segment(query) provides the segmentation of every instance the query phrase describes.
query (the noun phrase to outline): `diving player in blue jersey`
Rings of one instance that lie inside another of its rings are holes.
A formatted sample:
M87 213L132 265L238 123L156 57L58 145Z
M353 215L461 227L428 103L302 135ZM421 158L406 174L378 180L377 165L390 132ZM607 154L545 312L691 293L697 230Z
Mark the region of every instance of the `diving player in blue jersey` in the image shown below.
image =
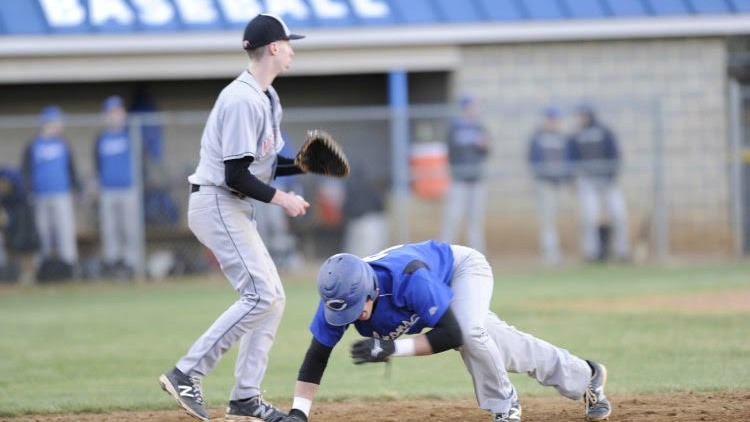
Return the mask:
M612 409L604 393L606 369L603 365L578 358L567 351L516 329L500 319L490 309L494 278L486 258L476 250L463 246L429 241L396 246L362 259L352 254L338 254L331 257L321 266L318 276L318 289L321 300L310 327L313 337L300 369L295 388L295 396L287 422L307 421L314 398L333 348L341 339L349 326L353 326L365 339L355 342L350 349L355 364L370 362L384 362L393 357L428 355L457 348L473 380L479 407L491 413L493 422L521 421L521 409L515 389L509 379L508 372L527 373L543 385L552 386L562 395L575 400L584 398L586 419L596 421L607 419ZM404 334L415 334L407 338L398 338Z

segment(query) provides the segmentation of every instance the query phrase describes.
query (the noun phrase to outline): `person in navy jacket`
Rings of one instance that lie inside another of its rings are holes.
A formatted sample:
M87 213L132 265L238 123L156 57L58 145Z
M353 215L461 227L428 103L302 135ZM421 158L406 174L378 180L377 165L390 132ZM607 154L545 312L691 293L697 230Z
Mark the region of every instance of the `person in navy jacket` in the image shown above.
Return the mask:
M110 96L103 102L102 109L105 127L96 138L94 155L98 186L100 190L99 213L100 234L103 248L103 271L105 275L131 276L138 262L138 237L139 199L134 177L133 146L131 137L126 126L127 115L122 98L118 96Z
M613 232L613 251L617 259L625 261L629 259L630 252L628 220L624 196L617 182L622 160L617 140L613 132L598 119L592 105L584 103L578 106L577 113L579 128L572 136L571 149L581 210L582 246L584 257L587 261L600 261L606 259L610 227ZM606 207L609 219L605 225L601 217L602 202Z
M31 193L34 206L35 218L40 240L40 262L54 258L61 260L72 268L76 266L78 258L73 198L73 192L79 188L73 157L67 140L63 137L64 127L64 114L58 106L50 106L43 109L39 116L40 129L37 135L29 141L23 156L22 171L26 190Z
M443 222L440 238L443 242L452 243L458 236L465 215L465 234L467 245L482 252L486 250L484 227L486 200L485 168L489 152L490 140L488 131L481 121L479 103L475 97L467 94L459 99L460 114L451 120L447 138L449 163L451 174L451 186L445 198Z

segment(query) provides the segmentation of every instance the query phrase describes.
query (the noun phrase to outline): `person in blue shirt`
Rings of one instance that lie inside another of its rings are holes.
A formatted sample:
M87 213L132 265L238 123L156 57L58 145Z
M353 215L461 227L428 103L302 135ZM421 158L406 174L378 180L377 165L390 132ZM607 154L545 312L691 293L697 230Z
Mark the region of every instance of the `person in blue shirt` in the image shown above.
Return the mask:
M621 169L622 160L619 145L613 132L599 120L592 106L586 102L577 106L578 130L571 136L571 157L573 161L581 212L582 244L584 259L592 262L606 259L610 227L613 232L613 251L616 258L622 261L628 261L630 257L630 247L628 221L625 199L617 180ZM608 211L608 224L603 224L601 213L602 202Z
M100 193L99 210L100 233L103 249L103 274L107 275L127 277L131 276L138 262L139 240L138 234L139 200L134 177L133 146L126 124L127 115L122 98L118 96L110 96L102 103L103 120L106 126L95 139L95 166Z
M73 192L79 188L73 157L68 143L64 137L64 113L58 106L50 106L43 109L39 115L40 131L29 143L23 154L22 171L26 191L31 193L34 209L35 219L40 241L40 263L55 257L74 269L77 264L78 256L73 198Z
M603 365L578 358L567 351L516 329L499 318L490 308L494 280L491 268L483 254L471 248L432 241L395 246L363 259L346 253L333 255L321 266L317 280L320 303L310 325L312 339L300 369L295 388L295 396L287 422L307 421L313 401L333 348L340 342L347 328L352 327L365 338L354 343L350 350L355 364L387 361L392 358L435 354L454 349L458 350L474 382L475 393L479 406L491 413L493 422L521 421L521 409L516 392L508 376L508 372L527 373L543 385L552 386L562 395L575 400L584 398L586 419L597 421L607 418L612 410L604 391L607 370Z
M571 147L569 137L562 132L560 125L561 110L554 106L548 106L544 111L542 124L532 135L529 142L528 161L535 180L536 195L540 229L540 244L545 262L550 265L556 265L562 263L562 255L557 224L558 197L561 187L569 183L572 176L571 169Z

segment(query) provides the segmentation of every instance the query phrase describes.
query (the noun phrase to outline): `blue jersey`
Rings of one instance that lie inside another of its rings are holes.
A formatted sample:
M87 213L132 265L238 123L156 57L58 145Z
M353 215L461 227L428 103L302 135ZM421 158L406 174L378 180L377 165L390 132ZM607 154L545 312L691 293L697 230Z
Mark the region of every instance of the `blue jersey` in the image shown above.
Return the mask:
M362 336L393 340L404 334L417 334L427 327L434 327L449 307L453 296L450 286L453 274L453 255L450 245L433 241L396 246L364 259L373 269L378 279L379 294L370 319L366 321L358 320L351 324ZM322 344L332 348L339 342L348 326L334 326L327 323L324 314L324 305L321 301L311 324L310 329L315 339Z
M96 163L101 187L105 189L119 189L131 187L133 182L132 177L131 154L131 142L126 129L114 131L107 130L101 133L96 142Z
M75 182L72 172L72 159L69 148L65 140L60 137L44 138L38 135L28 146L23 162L24 173L30 182L29 187L34 194L39 195L56 194L70 192Z

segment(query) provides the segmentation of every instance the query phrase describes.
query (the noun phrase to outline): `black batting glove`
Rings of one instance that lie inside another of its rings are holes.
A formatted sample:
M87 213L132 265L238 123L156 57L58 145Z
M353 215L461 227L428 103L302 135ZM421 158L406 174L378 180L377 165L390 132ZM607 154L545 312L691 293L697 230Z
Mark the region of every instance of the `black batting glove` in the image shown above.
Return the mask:
M395 346L394 341L369 338L354 342L351 348L351 357L357 365L369 362L384 362L388 361L390 356L395 352Z
M291 410L286 418L285 418L280 422L308 422L308 419L306 415L301 410L297 409L291 409Z

